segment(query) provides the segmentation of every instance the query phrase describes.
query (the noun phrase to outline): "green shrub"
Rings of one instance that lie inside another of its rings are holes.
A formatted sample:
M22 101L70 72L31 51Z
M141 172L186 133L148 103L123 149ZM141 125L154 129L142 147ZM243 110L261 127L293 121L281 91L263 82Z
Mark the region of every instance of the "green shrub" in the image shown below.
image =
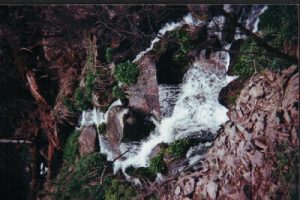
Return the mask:
M156 178L156 174L152 172L149 168L139 167L141 168L138 168L130 167L126 169L126 173L129 175L139 179L145 179L150 181L154 181Z
M127 183L121 182L120 180L116 179L106 179L106 181L103 187L104 195L104 199L107 200L134 200L138 199L137 196L137 194L134 188Z
M150 160L150 164L149 168L152 173L165 173L167 169L165 163L164 165L163 156L163 151L160 152L160 153L151 159Z
M267 42L272 43L272 45L278 48L283 48L283 40L291 44L296 44L297 40L296 38L298 34L298 6L294 5L269 5L267 10L260 16L259 28L264 34L264 38ZM294 40L291 39L294 38Z
M90 102L87 98L85 94L85 89L80 87L78 87L77 89L76 87L75 94L75 104L79 111L80 110L87 110L90 106Z
M102 193L103 193L102 189L99 183L99 178L101 175L105 162L105 157L97 153L93 153L80 158L77 162L71 164L67 164L63 166L55 180L56 184L56 191L54 195L55 199L63 200L70 199L102 199L103 197Z
M261 37L271 46L278 49L283 52L284 42L295 45L297 43L298 29L298 7L294 5L269 5L268 8L260 17L259 29L261 33ZM240 49L240 54L233 68L234 74L239 76L244 80L250 77L255 72L255 68L259 72L264 69L282 70L283 69L289 67L292 63L283 59L274 56L270 54L263 48L258 46L253 40L249 38L242 45Z
M114 86L112 90L112 95L113 97L121 100L126 98L126 96L123 90L118 86Z
M138 65L129 61L125 61L127 62L117 64L115 68L115 76L118 82L121 82L129 85L135 83L137 80L139 74L139 70Z
M167 152L170 153L171 156L175 158L180 158L184 157L186 153L190 147L191 146L191 142L189 140L185 139L180 139L178 140L177 140L170 144L168 148L167 147Z
M255 72L255 71L259 72L265 69L281 70L292 65L288 61L269 55L267 51L257 45L253 40L249 38L245 41L243 43L240 49L240 53L233 67L233 73L238 76L243 80L245 80L251 77Z
M187 32L181 29L179 29L172 32L171 33L171 37L175 39L179 45L179 49L174 53L173 58L176 63L180 64L185 65L188 63L187 54L193 47L194 49L194 44L191 43L190 37Z
M69 163L74 163L76 159L78 152L78 138L80 134L80 131L74 131L68 138L64 147L63 159L67 161Z

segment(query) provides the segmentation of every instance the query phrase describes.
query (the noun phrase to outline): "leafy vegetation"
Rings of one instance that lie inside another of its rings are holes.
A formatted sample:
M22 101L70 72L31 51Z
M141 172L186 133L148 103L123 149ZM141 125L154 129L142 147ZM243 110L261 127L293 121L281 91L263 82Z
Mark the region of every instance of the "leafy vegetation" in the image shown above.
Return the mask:
M117 64L115 68L115 76L118 82L121 82L130 85L136 82L139 74L139 69L137 65L138 64L133 63L128 60L129 61L125 61L127 62Z
M100 182L101 177L105 164L106 160L104 156L98 153L92 153L85 156L79 157L78 153L78 139L80 132L75 130L69 137L64 147L63 159L67 162L65 162L59 173L54 181L56 190L54 194L54 199L63 200L74 199L83 200L94 199L99 200L128 199L136 199L137 195L134 188L129 183L125 183L115 177L109 176L105 176L101 178L103 178L102 185ZM100 129L105 129L105 126ZM80 158L76 159L78 157Z
M121 100L126 98L126 95L122 89L123 88L121 88L118 86L114 86L112 90L112 95L113 97Z
M138 168L130 167L126 169L126 173L129 175L139 179L145 179L150 181L154 181L156 177L156 174L152 172L149 168L139 167L141 168Z
M76 130L69 136L64 147L64 150L63 159L67 161L67 163L74 163L76 159L78 152L78 138L81 132Z
M149 170L153 173L165 173L167 169L165 163L164 165L163 157L164 153L162 150L160 153L151 159L150 158L150 163Z
M267 10L265 12L260 18L259 29L263 31L265 40L272 43L275 47L279 48L283 48L283 42L285 41L291 44L297 44L298 26L298 6L294 5L269 5Z
M104 165L105 158L101 155L97 153L93 153L86 156L82 157L73 164L68 164L64 165L60 172L55 181L56 183L56 191L54 195L56 199L101 199L101 187L98 182L97 178L103 169Z
M177 140L170 144L168 148L167 147L167 152L170 153L171 156L175 158L180 158L184 157L186 153L190 147L191 146L191 142L187 139L181 139Z
M181 29L177 29L179 30L176 30L171 33L171 37L176 39L176 40L179 45L179 49L174 53L173 58L176 63L186 65L188 62L186 54L195 46L191 43L190 37L187 32Z
M104 193L104 199L107 200L118 200L122 199L127 200L136 200L137 198L137 194L133 186L130 186L129 183L126 183L121 181L117 179L106 179L104 186L105 189L103 189Z
M298 29L297 12L297 6L285 5L287 6L270 6L260 18L259 28L261 32L261 37L270 45L283 51L285 42L291 45L297 42ZM249 38L242 45L240 49L240 54L233 68L234 74L237 75L244 80L249 78L253 73L262 71L267 68L275 70L281 70L292 65L289 61L276 57L270 54L264 49L262 47L258 46L256 42Z

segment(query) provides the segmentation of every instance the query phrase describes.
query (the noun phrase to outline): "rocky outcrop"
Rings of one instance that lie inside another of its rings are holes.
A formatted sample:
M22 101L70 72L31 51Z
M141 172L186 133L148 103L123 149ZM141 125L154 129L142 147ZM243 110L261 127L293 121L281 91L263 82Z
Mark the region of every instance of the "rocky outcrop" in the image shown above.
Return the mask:
M140 71L137 83L129 88L129 106L136 110L139 110L147 114L153 113L154 115L159 116L160 114L160 110L158 92L158 87L156 75L156 67L153 59L150 58L150 56L144 56L139 62L139 67Z
M230 120L224 125L224 129L215 141L213 146L206 155L206 159L202 162L200 170L193 172L187 172L180 174L177 179L168 183L167 195L168 199L272 199L278 197L284 197L287 190L294 187L293 183L286 185L279 174L284 172L286 177L289 172L294 177L297 170L293 164L296 154L299 149L299 137L297 137L299 117L298 103L299 99L299 76L297 66L291 66L280 74L269 71L254 75L250 80L245 83L245 88L242 90L234 108L229 112ZM288 162L282 161L288 157Z
M114 153L118 155L120 153L119 146L124 135L123 131L124 129L124 116L128 111L128 109L124 108L121 106L114 106L109 110L108 115L106 133L106 137Z
M81 156L83 156L87 154L91 153L95 151L97 147L96 143L97 141L97 136L96 129L92 126L88 126L90 127L84 127L79 137L79 152Z

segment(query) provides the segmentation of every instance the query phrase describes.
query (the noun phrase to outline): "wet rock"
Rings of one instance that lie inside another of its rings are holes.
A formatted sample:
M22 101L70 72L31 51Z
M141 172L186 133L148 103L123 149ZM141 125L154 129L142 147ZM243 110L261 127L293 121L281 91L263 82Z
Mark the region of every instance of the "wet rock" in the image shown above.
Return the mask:
M156 73L156 68L153 58L152 60L149 56L145 56L139 61L139 65L140 71L137 83L129 88L129 106L133 108L135 110L139 110L147 114L153 113L159 116L160 114L160 110L158 92L158 87Z
M210 181L207 186L207 192L208 194L211 199L216 199L216 193L218 189L218 186L215 182L211 181Z
M124 108L121 106L116 106L112 108L111 108L108 114L106 134L107 139L111 146L114 152L117 153L119 152L119 145L124 136L123 132L124 128L124 116L128 111L128 109Z
M131 109L130 108L128 112L124 117L124 136L122 140L123 141L139 141L144 138L148 136L149 136L150 132L156 127L150 119L150 117L139 111Z
M150 156L149 154L149 159L153 158L154 157L163 149L167 147L167 144L161 143L157 145L151 150Z
M87 127L84 127L79 137L79 152L81 156L88 154L96 150L96 146L97 136L95 127L91 126Z

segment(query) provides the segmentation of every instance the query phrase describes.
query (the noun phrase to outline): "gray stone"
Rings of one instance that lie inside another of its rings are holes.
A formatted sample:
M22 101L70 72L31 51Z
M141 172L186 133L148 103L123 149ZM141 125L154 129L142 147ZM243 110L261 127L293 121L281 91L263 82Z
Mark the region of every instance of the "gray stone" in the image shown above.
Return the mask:
M140 71L137 83L130 87L129 88L129 106L136 110L140 110L146 114L153 113L160 115L160 109L158 91L158 86L156 74L156 67L154 61L149 56L145 56L139 61L139 65Z
M94 151L95 151L96 147L96 138L97 140L96 129L92 126L88 126L90 127L84 127L79 137L79 152L81 156L85 155Z
M261 97L264 93L263 88L259 85L256 86L250 89L249 94L255 98Z
M175 190L175 195L179 195L181 191L180 186L177 186Z
M185 185L183 190L184 194L184 195L188 195L192 193L193 191L194 193L195 184L195 180L194 179L190 179Z

